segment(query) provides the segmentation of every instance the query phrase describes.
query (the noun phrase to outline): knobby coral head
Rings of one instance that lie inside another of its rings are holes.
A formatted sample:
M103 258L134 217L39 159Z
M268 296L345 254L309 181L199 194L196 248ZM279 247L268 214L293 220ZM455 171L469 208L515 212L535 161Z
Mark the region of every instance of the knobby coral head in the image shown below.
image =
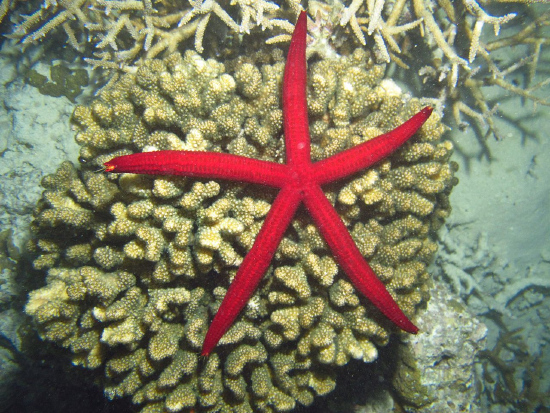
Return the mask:
M369 363L378 358L378 347L388 343L392 324L374 305L385 311L395 323L413 330L408 319L429 296L429 265L438 246L430 238L450 212L449 193L455 184L451 143L442 139L446 127L416 99L405 96L364 48L335 59L319 59L309 65L306 114L305 81L305 18L301 17L289 56L287 74L279 51L268 48L240 59L225 61L205 59L193 51L145 61L135 72L125 74L87 106L77 106L72 117L82 162L76 166L67 161L41 182L45 192L35 208L30 247L35 254L34 267L45 274L44 285L30 292L25 310L33 319L41 337L69 350L72 363L96 371L109 399L129 397L145 411L292 411L297 404L306 405L335 389L337 369L354 359ZM113 172L141 169L152 175L96 172L104 163ZM386 158L378 161L413 133L426 120L415 136ZM278 246L272 232L285 233ZM201 360L201 349L210 356Z
M350 176L377 163L398 149L418 131L432 113L432 108L426 107L400 126L389 132L318 162L312 163L306 93L306 56L307 15L303 10L299 17L290 43L283 81L283 111L286 164L258 160L236 155L220 153L181 151L160 151L139 153L117 157L104 163L106 172L158 175L176 175L203 178L220 179L272 186L280 189L259 232L251 249L244 259L209 328L202 346L202 355L209 355L222 337L231 326L258 286L300 204L304 204L338 263L356 288L399 328L410 333L417 333L418 329L403 312L361 254L344 223L320 187Z

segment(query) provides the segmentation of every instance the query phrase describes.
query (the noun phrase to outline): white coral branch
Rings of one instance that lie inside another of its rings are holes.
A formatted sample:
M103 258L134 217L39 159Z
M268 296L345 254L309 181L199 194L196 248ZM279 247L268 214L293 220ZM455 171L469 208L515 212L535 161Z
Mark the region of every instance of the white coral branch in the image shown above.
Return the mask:
M468 58L470 63L472 63L476 56L480 48L480 39L483 27L485 23L493 25L495 36L499 35L500 26L508 22L516 16L516 13L510 13L499 17L491 16L484 11L475 0L462 0L465 7L470 13L476 17L476 21L474 25Z
M507 284L502 291L497 294L495 298L498 302L502 303L507 306L511 303L511 301L524 291L531 288L539 288L550 289L550 278L535 277L527 278L523 278L511 284Z

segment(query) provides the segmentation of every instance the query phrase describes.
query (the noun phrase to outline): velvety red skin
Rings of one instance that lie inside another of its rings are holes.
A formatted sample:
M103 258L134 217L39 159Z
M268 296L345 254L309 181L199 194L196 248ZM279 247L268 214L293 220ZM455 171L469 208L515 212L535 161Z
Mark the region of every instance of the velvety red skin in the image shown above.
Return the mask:
M430 116L432 108L426 107L394 130L321 161L312 164L310 157L310 141L306 94L306 55L307 17L305 12L301 12L295 27L289 49L283 82L283 105L286 164L257 160L235 155L209 152L165 151L141 153L117 157L105 163L106 171L116 173L126 172L156 175L178 175L233 180L276 187L280 190L251 249L244 259L220 306L206 334L201 354L208 356L245 306L267 270L278 246L299 205L303 202L337 261L356 288L376 306L387 318L404 331L416 334L419 330L403 313L361 254L343 222L321 189L321 185L336 181L371 166L393 152L414 135Z

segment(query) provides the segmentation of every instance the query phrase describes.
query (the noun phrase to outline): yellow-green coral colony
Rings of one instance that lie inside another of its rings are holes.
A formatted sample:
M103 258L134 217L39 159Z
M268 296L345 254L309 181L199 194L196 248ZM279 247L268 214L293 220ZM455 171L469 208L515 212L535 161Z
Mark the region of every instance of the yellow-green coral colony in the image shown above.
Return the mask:
M67 162L43 181L45 192L35 211L33 250L37 253L35 268L47 271L46 286L31 292L26 310L37 323L43 337L69 349L75 364L99 370L108 398L129 396L146 411L211 411L272 412L290 411L298 404L310 405L316 395L328 394L335 386L335 365L342 366L353 358L370 362L377 358L377 346L386 344L392 329L342 276L321 237L306 215L299 213L278 249L270 271L239 318L207 360L198 359L203 338L234 274L254 240L274 197L270 190L244 185L176 177L108 176L96 170L113 156L140 151L174 149L220 151L282 162L283 148L280 96L283 62L274 56L269 64L258 66L245 58L226 66L189 51L183 57L175 53L163 61L150 60L105 92L89 106L77 106L72 119L78 128L77 141L82 145L80 170ZM372 169L326 189L360 249L408 317L427 297L427 266L437 247L429 236L450 212L448 197L455 180L449 158L453 146L440 139L445 128L434 113L413 141ZM383 67L374 65L366 52L358 50L350 56L311 64L308 95L314 161L324 158L396 127L422 107L417 100L405 97L392 81L382 80Z

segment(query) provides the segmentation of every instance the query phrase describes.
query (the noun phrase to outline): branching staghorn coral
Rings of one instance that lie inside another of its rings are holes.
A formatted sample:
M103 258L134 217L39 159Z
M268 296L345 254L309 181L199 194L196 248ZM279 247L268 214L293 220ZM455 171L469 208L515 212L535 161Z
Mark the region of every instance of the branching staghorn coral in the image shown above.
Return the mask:
M78 50L93 49L95 57L91 63L109 68L115 68L134 63L139 59L156 57L161 52L173 53L181 43L194 36L196 50L202 53L204 33L211 19L217 18L234 34L247 34L256 28L271 30L281 28L289 32L294 28L287 18L298 13L300 7L297 2L289 1L284 12L277 3L260 0L251 2L237 1L238 16L232 16L225 10L230 8L230 2L217 2L212 0L180 2L169 0L154 2L150 0L65 0L55 1L45 0L38 9L29 15L20 15L11 37L20 40L23 44L34 43L43 39L56 31L64 31L69 45Z
M302 5L295 0L279 3L262 0L234 2L238 11L231 11L225 1L207 0L203 2L190 0L183 8L179 3L167 0L155 4L150 0L65 0L57 2L46 0L39 10L27 16L21 16L22 20L16 27L12 37L21 39L23 43L33 42L43 38L55 29L62 28L66 33L69 43L76 48L80 47L77 37L87 34L91 42L102 52L111 54L110 60L117 63L133 62L142 50L147 58L154 58L161 50L175 51L175 46L189 37L195 35L195 50L203 52L203 36L210 20L214 15L225 24L231 32L248 34L257 27L266 30L281 29L290 34L294 28L287 18L298 13ZM403 53L398 43L403 41L411 30L418 28L427 43L435 43L451 64L454 84L459 65L468 68L468 61L454 48L454 40L459 29L457 19L461 10L464 18L473 21L465 26L472 31L468 60L471 64L480 48L479 41L484 24L493 25L496 35L501 26L515 17L515 13L509 13L503 16L491 16L474 0L462 0L453 4L446 0L438 6L424 0L353 0L348 6L339 0L329 0L325 2L310 2L309 7L315 23L310 31L314 40L318 35L328 37L325 47L330 48L330 42L335 40L331 29L348 28L361 44L377 51L380 59L388 63L392 58L400 62L399 55ZM129 35L136 44L128 46L123 38L123 34ZM273 41L288 40L291 36L277 36ZM328 55L330 51L317 49L318 54ZM371 41L367 42L363 31L367 34L368 40L374 40L374 49Z
M309 48L327 56L341 52L344 43L340 29L345 25L359 42L375 53L379 61L392 62L403 70L395 73L414 87L410 80L419 75L424 85L422 94L434 96L433 104L441 108L449 108L448 115L461 129L468 126L467 117L483 139L491 135L500 138L494 116L498 110L498 105L490 103L485 90L492 86L500 87L507 95L519 96L538 105L550 105L546 97L550 78L534 79L543 48L550 42L548 31L544 29L550 21L549 10L514 4L514 11L510 11L510 4L505 13L495 6L496 2L467 0L430 2L422 0L353 0L349 4L334 0L329 2L330 7L320 2L309 2L309 10L316 22L311 30L314 46ZM509 57L511 47L526 47L526 56L518 61ZM528 69L527 83L520 86L514 83ZM494 39L487 40L489 31L483 28L493 28ZM509 28L505 35L501 34L501 28ZM519 13L525 21L521 23L517 18Z
M537 67L541 61L542 47L550 43L550 38L544 28L550 21L550 11L547 11L532 21L509 34L487 42L477 53L482 63L460 81L457 89L444 91L441 96L441 102L447 101L452 109L452 114L456 124L461 128L467 126L462 115L469 117L480 131L484 130L482 138L492 135L498 139L502 139L495 122L495 115L498 110L498 103L493 104L486 97L484 89L496 86L500 88L506 96L518 96L525 100L531 101L536 109L537 105L549 106L550 102L546 97L550 77L537 77ZM498 63L492 56L507 54L511 46L524 48L527 52L526 56L514 61L504 58L502 63ZM518 79L522 79L523 87L518 85Z
M146 412L195 410L290 411L298 404L309 405L315 396L329 393L335 386L335 367L344 365L352 358L370 362L378 358L377 346L387 344L391 327L353 289L340 272L316 228L305 215L298 214L275 255L273 265L248 305L207 361L198 358L206 329L241 261L251 247L275 194L246 185L183 178L130 175L110 176L97 172L97 167L116 155L146 150L176 149L222 151L263 159L282 161L283 148L280 85L283 69L280 53L260 53L224 64L188 51L184 57L174 54L164 60L149 60L134 73L126 75L88 107L78 106L73 115L81 146L81 170L66 162L43 182L46 191L35 212L33 249L37 255L34 267L47 272L45 286L32 292L25 311L36 321L42 337L70 350L74 363L98 371L109 399L128 396ZM440 139L445 128L433 114L414 140L373 169L325 189L365 255L405 313L412 316L417 306L427 298L427 266L436 249L429 236L451 212L447 196L455 183L453 166L449 161L453 145ZM311 118L312 156L317 161L393 128L421 108L420 102L405 96L391 80L381 80L384 67L374 64L367 53L359 49L346 58L319 61L311 67L308 103Z
M515 16L536 13L535 9L516 7L516 11L498 15L486 11L494 2L479 2L472 0L451 1L444 0L434 4L421 0L387 2L383 0L367 0L366 5L360 1L354 1L346 9L340 23L349 23L361 43L365 43L364 32L373 39L379 59L387 62L391 61L404 68L417 70L424 83L436 85L435 90L423 92L436 94L440 107L450 107L453 118L458 126L463 127L467 125L462 119L463 114L470 118L482 129L486 130L485 136L491 135L500 138L494 119L497 107L489 107L484 87L497 86L506 92L531 101L536 105L550 105L549 101L544 97L550 79L544 78L533 83L542 48L549 43L548 31L543 30L550 20L549 10L533 18L510 35L499 36L501 28L513 25ZM495 58L497 50L524 45L532 49L532 54L518 62L510 60L503 65ZM516 85L509 79L525 66L529 69L528 84L522 87ZM495 40L485 41L483 28L492 25ZM416 52L412 61L411 50L422 45L427 47L424 56ZM419 36L415 26L419 26Z
M8 13L10 9L13 5L15 0L1 0L0 5L0 23L2 22L5 17Z
M429 0L314 0L307 5L310 14L308 51L326 58L349 53L351 44L361 45L375 54L380 62L392 62L404 70L400 76L409 81L419 77L423 83L421 94L433 97L432 105L449 108L447 115L460 129L472 125L483 140L491 135L500 138L495 116L499 107L488 100L486 89L494 85L507 93L531 101L536 105L547 105L548 78L535 78L542 51L549 41L548 31L543 30L550 20L549 12L529 1L463 0L434 2ZM194 49L204 54L205 36L210 36L208 53L231 54L230 46L242 40L264 39L268 44L289 41L295 17L303 5L296 0L270 2L265 0L241 1L214 0L178 2L171 0L155 2L148 0L44 0L40 7L30 14L18 16L14 31L10 36L26 44L52 37L54 32L64 32L67 42L82 53L90 65L108 70L112 84L121 71L135 71L135 64L143 59L166 55L184 47L184 43L194 37ZM510 48L526 47L527 55L518 62L495 57L507 54ZM515 83L524 70L528 71L527 82L520 86ZM257 48L250 42L244 41L244 47ZM492 30L495 39L487 39ZM502 30L520 25L519 29ZM234 39L227 43L227 34ZM219 41L225 37L225 45Z

